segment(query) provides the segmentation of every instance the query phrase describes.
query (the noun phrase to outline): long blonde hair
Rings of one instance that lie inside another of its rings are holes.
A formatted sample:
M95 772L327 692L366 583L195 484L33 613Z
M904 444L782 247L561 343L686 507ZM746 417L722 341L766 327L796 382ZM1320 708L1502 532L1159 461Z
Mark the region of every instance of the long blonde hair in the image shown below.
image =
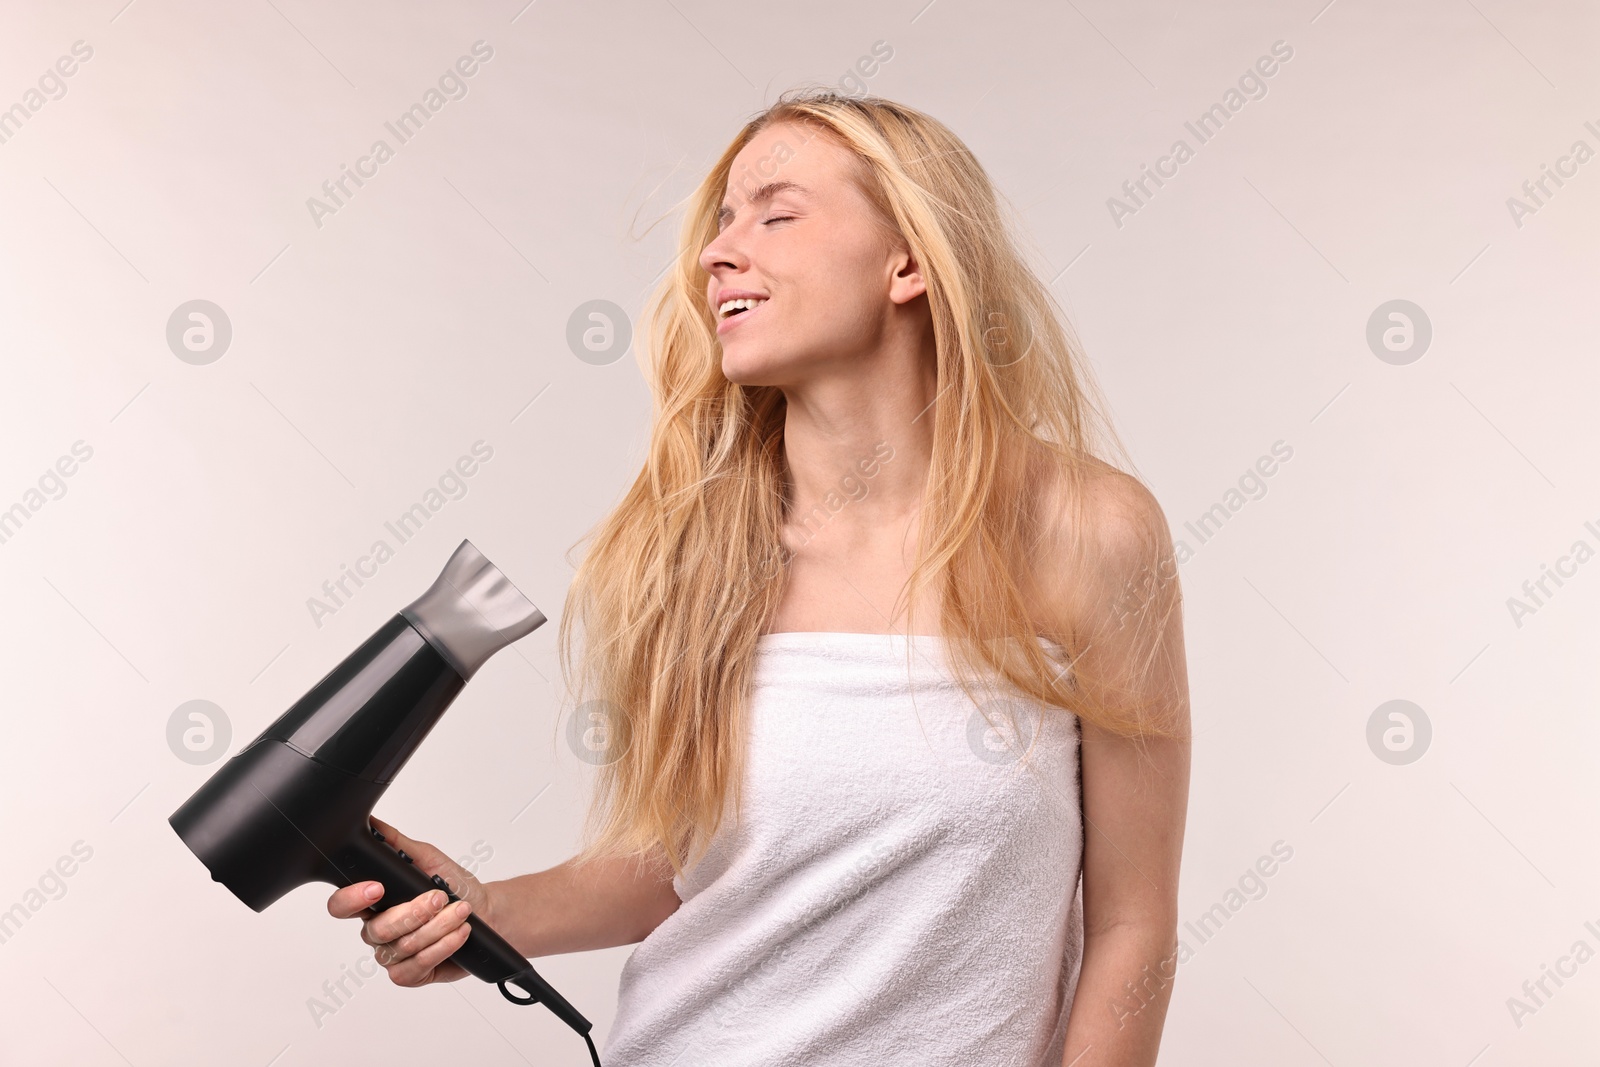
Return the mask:
M1036 480L1054 471L1071 514L1082 520L1085 479L1114 469L1096 453L1126 455L1100 404L1064 314L1017 250L991 180L967 147L941 122L899 103L803 88L790 91L746 124L688 200L678 257L645 306L650 351L641 359L655 402L647 461L621 503L591 532L592 544L575 574L559 629L562 671L602 756L579 859L662 853L678 873L702 853L727 814L737 818L742 770L743 714L757 643L779 605L785 580L783 531L791 496L783 452L786 398L776 387L736 385L724 376L699 252L718 234L717 215L735 157L761 129L789 123L806 139L820 133L852 151L861 189L922 268L937 353L931 463L923 498L917 561L901 598L938 580L941 631L964 689L986 671L1049 708L1062 708L1126 737L1174 737L1159 715L1126 699L1127 678L1096 680L1049 659L1036 637L1056 641L1072 657L1093 635L1051 632L1026 611L1018 578L1034 568L1031 554L1046 538ZM1164 521L1145 534L1149 564L1162 571L1132 614L1148 656L1179 595ZM573 631L582 622L582 661L574 665ZM1089 539L1073 537L1070 546L1081 557Z

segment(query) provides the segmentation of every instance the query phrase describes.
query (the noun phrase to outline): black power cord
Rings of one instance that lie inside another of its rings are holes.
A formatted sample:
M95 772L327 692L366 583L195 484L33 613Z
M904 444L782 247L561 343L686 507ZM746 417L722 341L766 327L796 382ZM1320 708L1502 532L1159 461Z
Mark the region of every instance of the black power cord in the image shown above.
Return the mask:
M516 996L507 987L507 982L515 982L520 976L514 975L496 982L497 986L505 998L518 1005L531 1005L540 1002L541 998L531 992L525 997ZM580 1028L572 1024L569 1020L563 1019L575 1028L584 1039L589 1050L594 1067L602 1067L596 1047L589 1033L590 1027L587 1020L583 1020L584 1025ZM563 1013L557 1012L558 1016Z

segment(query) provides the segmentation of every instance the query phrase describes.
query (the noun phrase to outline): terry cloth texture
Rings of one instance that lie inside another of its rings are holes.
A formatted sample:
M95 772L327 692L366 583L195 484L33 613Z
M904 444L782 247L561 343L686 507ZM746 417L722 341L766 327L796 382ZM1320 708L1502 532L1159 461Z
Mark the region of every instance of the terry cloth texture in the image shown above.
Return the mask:
M723 824L708 854L674 883L683 905L635 948L621 974L617 1014L602 1057L607 1067L941 1067L1056 1067L1083 955L1080 725L1076 715L979 681L977 703L964 694L950 669L943 637L790 631L760 637L748 716L744 810L736 826ZM1040 637L1047 654L1066 665L1061 646Z

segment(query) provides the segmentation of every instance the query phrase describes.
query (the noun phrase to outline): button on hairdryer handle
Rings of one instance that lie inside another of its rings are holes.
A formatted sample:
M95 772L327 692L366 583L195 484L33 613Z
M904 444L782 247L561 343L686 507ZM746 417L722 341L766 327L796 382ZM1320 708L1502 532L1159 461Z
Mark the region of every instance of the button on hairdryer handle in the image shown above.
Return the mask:
M541 1002L578 1033L587 1033L592 1025L530 966L527 959L476 914L468 918L471 928L468 938L449 958L479 979L498 984L511 979L533 996L527 1001L504 994L520 1003ZM425 874L410 858L387 843L372 827L355 835L355 840L334 859L349 883L371 880L384 884L384 896L370 907L381 912L437 888L445 890L451 901L458 899L442 878Z

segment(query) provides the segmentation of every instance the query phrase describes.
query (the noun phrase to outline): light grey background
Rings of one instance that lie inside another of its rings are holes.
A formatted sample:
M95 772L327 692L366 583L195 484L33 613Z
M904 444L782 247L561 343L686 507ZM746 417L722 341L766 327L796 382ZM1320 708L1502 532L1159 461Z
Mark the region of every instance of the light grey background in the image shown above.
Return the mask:
M882 40L894 54L859 84L937 115L964 137L1017 208L1042 272L1069 309L1132 450L1192 556L1182 567L1197 743L1180 904L1186 927L1221 902L1228 919L1179 971L1162 1064L1580 1064L1600 1052L1600 960L1589 960L1518 1024L1506 1002L1581 941L1600 950L1595 653L1600 562L1589 560L1518 624L1507 602L1580 541L1600 547L1595 468L1597 159L1517 223L1506 201L1582 141L1600 150L1593 3L1151 3L590 3L316 4L300 0L8 6L0 44L0 108L16 105L78 40L94 52L0 147L0 506L29 512L0 547L8 727L0 755L0 905L29 915L0 947L0 1061L35 1064L310 1064L437 1059L485 1064L584 1063L582 1043L543 1010L514 1010L485 982L400 990L380 974L319 1024L307 1003L371 951L323 910L329 886L305 886L258 916L211 880L165 819L216 768L175 757L166 724L185 701L212 700L232 723L231 755L429 582L468 536L555 620L572 572L563 554L619 497L641 464L650 402L633 352L598 366L568 348L568 318L586 301L611 300L632 315L673 252L677 217L654 227L753 111L801 80L836 84ZM553 865L573 850L589 767L568 748L553 621L484 667L380 804L379 816L500 878ZM316 625L306 603L362 553L480 439L494 455L345 605ZM1106 202L1156 160L1278 40L1294 56L1120 228ZM606 1032L624 948L542 960L541 971ZM233 336L221 358L196 366L167 347L168 317L197 298L223 308ZM1387 700L1413 701L1433 728L1422 758L1395 766L1368 748L1368 719ZM1421 359L1395 366L1367 346L1368 317L1398 298L1425 311L1433 337ZM480 39L494 54L406 145L384 129ZM1204 545L1187 530L1280 440L1293 451ZM395 155L319 227L306 203L382 137ZM1279 840L1294 851L1252 898L1227 911L1228 891ZM75 843L92 852L53 895L28 895ZM79 440L93 453L51 492L27 495Z

